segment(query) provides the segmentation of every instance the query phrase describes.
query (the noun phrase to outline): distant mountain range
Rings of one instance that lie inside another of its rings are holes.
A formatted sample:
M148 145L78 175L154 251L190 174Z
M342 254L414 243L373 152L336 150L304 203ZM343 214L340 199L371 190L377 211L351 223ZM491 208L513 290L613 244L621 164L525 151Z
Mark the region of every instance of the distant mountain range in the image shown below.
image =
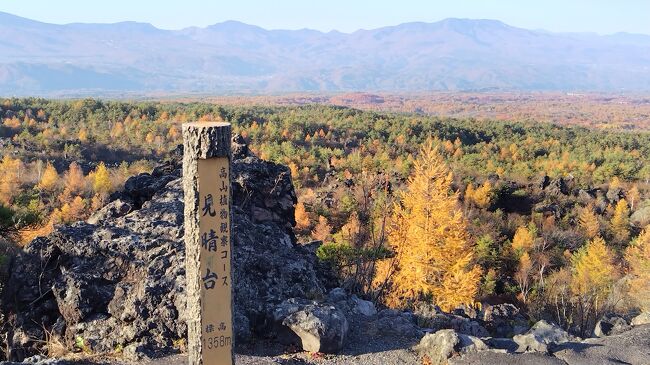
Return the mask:
M312 30L268 30L234 21L228 21L203 28L193 27L180 30L163 30L146 23L80 24L55 25L35 21L0 12L0 95L61 95L186 94L266 93L314 91L398 91L413 92L433 90L616 91L650 91L650 36L624 33L603 36L589 33L555 33L517 28L492 20L449 19L433 23L409 23L370 30L360 30L349 34L334 31L326 33Z

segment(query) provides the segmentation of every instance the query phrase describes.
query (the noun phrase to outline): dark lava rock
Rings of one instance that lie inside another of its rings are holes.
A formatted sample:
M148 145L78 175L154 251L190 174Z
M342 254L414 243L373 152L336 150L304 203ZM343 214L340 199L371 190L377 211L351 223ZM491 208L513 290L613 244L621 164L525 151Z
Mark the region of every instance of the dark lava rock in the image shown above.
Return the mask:
M541 176L536 184L537 187L542 190L549 186L550 182L550 177L546 175Z
M622 333L631 329L631 327L625 319L621 317L614 315L609 314L602 317L596 324L594 330L594 336L599 337L603 337Z
M512 304L507 303L505 304L486 306L483 311L483 319L485 328L489 331L492 336L497 337L512 337L512 336L525 333L530 327L528 324L528 320L523 316L518 308Z
M131 358L160 356L176 351L174 347L186 337L185 310L185 272L183 230L183 194L180 176L181 154L176 151L175 156L151 174L142 174L132 178L97 219L56 228L50 236L34 239L15 260L12 272L2 299L0 311L6 318L0 331L10 361L19 361L43 350L46 329L60 338L71 350L80 339L92 352L109 352L119 348ZM295 244L293 233L295 195L288 168L261 160L241 151L236 154L244 159L233 160L233 233L235 320L235 332L240 343L271 321L273 307L287 298L324 296L324 290L315 270L316 258L312 253Z
M608 201L612 203L617 203L617 202L625 197L625 195L621 187L613 187L608 189L606 196Z
M561 177L558 178L553 180L552 180L548 186L545 190L550 194L555 195L568 195L569 193L569 187L565 179Z

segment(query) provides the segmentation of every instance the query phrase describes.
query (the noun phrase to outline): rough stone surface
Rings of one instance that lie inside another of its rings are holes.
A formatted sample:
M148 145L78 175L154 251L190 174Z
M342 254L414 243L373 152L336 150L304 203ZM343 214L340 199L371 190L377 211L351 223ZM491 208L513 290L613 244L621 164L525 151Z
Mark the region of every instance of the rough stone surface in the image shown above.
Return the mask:
M425 335L415 349L422 357L426 357L431 364L447 364L448 359L457 353L462 354L487 350L489 348L480 339L475 337L457 333L449 328Z
M576 339L561 328L553 323L551 323L541 320L534 325L526 334L513 336L513 340L519 345L518 352L527 352L531 351L540 352L547 352L553 349L554 346L562 343L571 341Z
M414 316L408 313L401 313L395 310L385 309L378 313L378 318L369 323L366 330L367 336L374 337L378 336L409 337L421 337L424 333L416 324Z
M453 358L449 360L449 365L525 365L568 365L563 361L549 355L538 353L513 354L488 351L483 351L481 352L465 354L457 358Z
M613 188L609 188L606 194L606 196L609 202L613 203L617 203L620 199L624 198L625 195L621 187L613 187Z
M559 359L570 365L591 365L595 364L612 365L629 364L642 365L646 365L650 364L650 325L642 325L620 334L599 338L592 338L579 342L569 342L561 344L554 351L553 355Z
M569 188L565 179L561 177L558 178L553 180L552 180L545 190L550 194L555 195L568 195L569 191Z
M0 307L7 319L0 330L3 340L3 348L9 349L10 360L21 360L42 350L45 329L59 337L68 348L74 348L76 338L83 338L85 344L95 352L112 351L119 346L129 358L161 356L176 351L176 344L187 335L184 227L184 209L179 154L154 170L152 184L159 186L158 181L169 181L139 208L123 216L107 216L93 224L82 222L56 228L51 235L37 239L30 243L16 259ZM233 161L233 236L235 327L238 343L243 343L252 335L264 334L272 322L271 312L275 305L290 297L324 297L324 288L317 274L316 259L313 253L295 244L292 232L294 192L288 168L260 160L252 155ZM253 208L270 212L266 220L254 219Z
M482 317L485 327L493 337L512 337L512 336L525 333L530 327L528 324L528 320L521 314L519 309L512 304L506 303L507 304L502 304L487 306L483 309Z
M109 203L105 206L93 214L87 219L87 223L95 225L100 225L109 220L121 217L131 212L133 209L132 205L120 199L118 199Z
M355 304L353 310L357 313L361 314L365 316L373 316L377 314L376 306L372 302L365 300L359 298L353 295L351 301Z
M417 319L417 322L420 327L426 328L434 332L443 329L451 329L463 334L479 337L484 337L489 336L488 331L477 321L473 320L466 314L466 310L456 311L456 313L462 313L464 316L453 314L443 313L438 307L427 303L422 303L417 306L414 313Z
M290 328L301 340L301 344L304 351L313 352L332 353L336 353L343 347L349 328L347 320L342 311L333 306L317 304L311 304L301 308L297 311L288 315L283 321L282 324Z
M606 315L597 322L594 329L594 336L599 337L603 337L622 333L632 328L631 327L624 318L618 316L612 315Z
M512 338L483 338L484 342L492 349L504 350L509 353L516 352L519 346Z
M630 323L633 326L637 326L646 324L650 324L650 312L644 312L633 318Z

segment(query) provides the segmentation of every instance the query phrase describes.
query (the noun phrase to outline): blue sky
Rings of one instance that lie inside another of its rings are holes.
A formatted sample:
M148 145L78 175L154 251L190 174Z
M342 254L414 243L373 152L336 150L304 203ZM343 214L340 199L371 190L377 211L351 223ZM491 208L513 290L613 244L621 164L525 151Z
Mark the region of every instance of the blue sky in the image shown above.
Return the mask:
M401 0L395 1L373 0L237 0L6 0L0 0L0 11L52 23L89 22L113 22L132 20L151 23L160 28L169 29L178 29L190 26L204 26L227 20L237 20L271 29L292 29L309 28L327 31L334 29L349 32L362 28L367 29L413 21L431 22L450 17L496 19L518 27L547 30L560 32L571 31L607 34L621 31L650 34L650 0L449 0L445 1L429 0Z

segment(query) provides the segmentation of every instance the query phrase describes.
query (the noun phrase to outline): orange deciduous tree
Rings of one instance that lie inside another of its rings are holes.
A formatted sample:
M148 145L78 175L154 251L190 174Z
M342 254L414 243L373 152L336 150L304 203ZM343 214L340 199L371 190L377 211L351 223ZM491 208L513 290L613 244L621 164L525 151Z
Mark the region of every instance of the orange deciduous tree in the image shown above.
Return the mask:
M484 208L484 209L489 208L492 202L493 196L493 190L492 192L493 187L490 181L486 180L480 187L475 190L473 196L473 200L477 207Z
M300 230L304 230L309 228L310 224L310 222L308 214L305 208L304 203L299 201L296 206L295 212L296 228Z
M613 216L611 221L612 229L617 239L622 242L629 240L629 217L630 211L626 200L621 198L618 202L615 208Z
M38 184L38 188L42 190L50 192L54 190L57 186L59 181L59 176L56 170L52 164L48 163L44 171Z
M108 169L102 161L97 167L93 173L93 189L95 193L100 194L107 194L111 192L112 188L112 184L110 179L110 175Z
M474 249L469 243L466 223L458 206L458 194L451 191L452 174L430 141L420 151L419 157L415 163L414 170L408 181L407 189L399 195L400 202L394 206L389 233L389 242L395 252L395 271L387 298L388 304L395 307L407 306L412 303L432 297L437 305L446 310L450 310L459 305L473 303L479 287L481 270L474 262Z
M328 222L327 218L321 215L318 219L318 223L312 232L312 237L313 239L322 241L324 243L331 241L332 237L331 235L332 229Z
M18 159L13 159L7 155L5 155L0 162L0 203L1 203L7 206L11 204L13 197L19 194L20 183L19 179L22 162Z
M625 251L625 257L629 269L630 277L630 293L644 311L650 311L650 229L645 229Z
M522 253L530 251L533 247L535 242L536 236L535 228L532 224L527 227L523 226L518 228L515 233L512 243L512 247L518 255L521 255Z
M614 256L601 237L597 237L590 241L571 257L572 269L572 276L571 287L578 309L578 323L579 327L583 333L594 326L596 321L608 307L607 301L613 285L617 279L619 272L614 263Z
M593 211L593 206L589 205L581 210L578 217L578 222L580 227L585 234L590 240L600 235L600 224L597 216Z

